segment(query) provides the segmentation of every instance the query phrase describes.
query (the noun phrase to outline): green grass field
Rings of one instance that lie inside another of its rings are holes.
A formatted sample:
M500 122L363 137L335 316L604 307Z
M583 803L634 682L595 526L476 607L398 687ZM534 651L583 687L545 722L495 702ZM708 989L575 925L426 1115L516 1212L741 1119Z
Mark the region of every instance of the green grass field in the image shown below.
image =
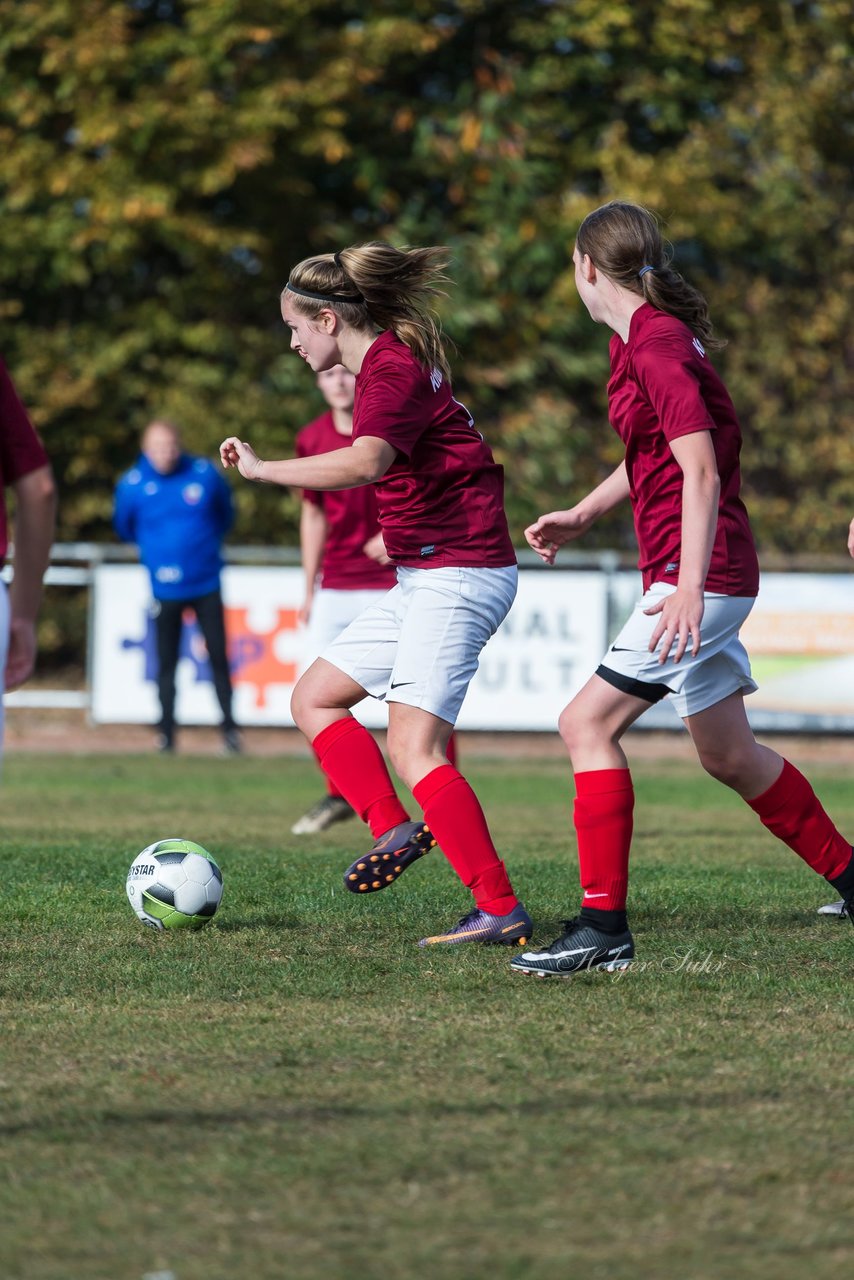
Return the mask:
M366 842L355 822L310 839L289 836L290 823L318 793L317 775L302 759L9 756L2 797L0 1036L0 1276L5 1280L133 1280L163 1272L177 1280L411 1280L540 1280L552 1274L607 1280L838 1280L854 1257L851 986L854 934L851 925L814 914L834 894L764 831L739 800L686 763L645 764L640 751L630 909L639 960L625 975L592 974L552 983L511 974L505 949L419 950L416 939L453 922L467 907L466 895L439 854L423 860L390 892L357 899L343 891L341 870ZM470 759L464 763L543 942L579 902L566 766L555 760ZM177 833L205 844L222 865L226 893L216 921L197 934L155 934L138 923L124 896L124 876L135 853L152 840ZM845 830L854 831L854 796L848 767L808 769L828 808Z

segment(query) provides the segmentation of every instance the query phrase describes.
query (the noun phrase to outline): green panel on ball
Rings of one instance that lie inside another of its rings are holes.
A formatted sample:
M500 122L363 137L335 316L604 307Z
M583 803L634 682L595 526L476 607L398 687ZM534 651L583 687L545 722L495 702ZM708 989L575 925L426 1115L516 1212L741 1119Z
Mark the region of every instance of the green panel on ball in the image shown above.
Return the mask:
M147 891L143 891L141 895L146 913L162 921L165 927L169 927L167 922L170 915L176 914L174 906L163 902L153 896Z
M188 915L179 911L174 908L170 908L170 914L166 917L161 917L163 925L165 929L180 929L184 928L193 929L198 929L208 922L208 918L195 915Z

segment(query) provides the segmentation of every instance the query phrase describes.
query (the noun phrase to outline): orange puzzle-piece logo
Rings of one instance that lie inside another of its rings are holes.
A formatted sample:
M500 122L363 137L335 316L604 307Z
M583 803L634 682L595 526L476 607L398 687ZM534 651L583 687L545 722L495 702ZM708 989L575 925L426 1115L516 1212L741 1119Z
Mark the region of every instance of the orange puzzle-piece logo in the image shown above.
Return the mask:
M298 611L294 609L278 609L273 629L264 633L255 632L249 625L247 608L225 608L225 618L230 666L234 685L251 684L256 688L255 705L260 708L266 706L268 685L292 685L296 683L299 668L297 662L283 662L276 656L275 642L282 633L296 633L299 626Z

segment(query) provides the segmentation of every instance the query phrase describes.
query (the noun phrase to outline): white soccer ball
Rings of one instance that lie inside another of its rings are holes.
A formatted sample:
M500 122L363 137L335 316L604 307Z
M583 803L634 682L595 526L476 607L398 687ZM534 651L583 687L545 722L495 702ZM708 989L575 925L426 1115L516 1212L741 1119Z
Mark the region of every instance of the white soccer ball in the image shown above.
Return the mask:
M151 844L136 856L127 874L126 891L130 904L143 924L156 929L199 928L208 923L215 913L221 901L223 889L221 872L216 862L206 850L194 842L180 838L169 838Z

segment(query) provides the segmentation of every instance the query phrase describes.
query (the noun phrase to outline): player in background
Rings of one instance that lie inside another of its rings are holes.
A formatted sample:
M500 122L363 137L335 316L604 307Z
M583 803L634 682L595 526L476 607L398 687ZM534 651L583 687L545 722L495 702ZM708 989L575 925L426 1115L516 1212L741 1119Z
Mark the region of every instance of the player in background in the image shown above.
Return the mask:
M513 958L513 969L542 976L565 976L588 968L623 969L635 953L625 911L634 799L631 775L620 739L649 706L668 695L688 729L704 769L742 796L763 824L838 890L849 906L854 895L854 853L823 809L806 777L775 751L756 742L745 714L744 695L756 689L738 631L753 606L759 583L758 560L740 490L740 428L732 403L705 350L715 342L705 299L672 269L656 220L647 210L627 202L613 202L589 214L579 229L573 256L578 293L594 321L612 328L609 418L626 446L625 459L607 479L572 508L543 515L525 531L529 544L550 565L560 546L584 534L594 521L628 499L632 504L645 593L596 672L563 711L558 724L575 772L575 820L583 895L580 913L552 945Z
M184 614L189 608L194 612L205 641L211 665L215 693L222 715L223 750L228 754L236 754L242 749L232 710L232 685L227 653L223 603L221 591L222 543L234 519L230 487L208 459L185 453L177 426L157 418L143 430L140 454L134 466L121 477L116 488L113 523L120 539L136 544L151 581L158 656L158 693L161 711L157 748L170 754L175 748L176 675Z
M306 259L295 267L281 296L282 317L291 331L291 346L317 373L343 363L356 379L352 445L317 456L273 461L260 459L248 444L232 436L221 445L222 461L252 480L326 491L374 485L384 544L397 570L397 583L379 604L369 606L302 675L291 700L294 719L312 746L325 774L370 827L376 843L345 872L345 886L356 894L385 889L435 842L474 897L474 908L445 933L422 939L420 945L474 942L520 943L531 935L531 921L517 897L493 843L480 804L466 780L446 758L447 745L481 650L507 614L517 590L517 566L503 508L503 474L465 407L453 397L440 332L428 304L443 282L447 251L439 248L400 249L376 242ZM387 744L392 763L424 812L424 821L412 821L398 797L378 746L349 710L369 695L388 701Z
M300 519L300 548L305 581L305 598L299 614L301 623L308 626L308 649L312 661L370 604L377 603L396 583L396 572L385 550L377 514L377 500L372 486L365 485L350 489L334 491L303 490ZM296 440L297 457L310 457L352 444L355 375L341 364L317 373L317 384L328 410L300 430ZM327 793L290 827L293 834L314 834L355 815L355 810L327 777ZM448 744L448 760L456 765L453 735Z
M10 588L0 578L0 668L4 673L3 689L10 691L22 685L33 673L36 657L36 621L42 597L43 580L49 561L56 520L56 488L51 467L42 443L19 397L4 362L0 359L0 568L8 551L8 525L5 497L7 488L14 494L14 571ZM3 701L0 697L0 759L3 745Z
M850 915L850 901L848 906L843 898L827 904L818 909L818 914L826 916L832 916L838 918L844 917ZM850 556L854 559L854 519L852 519L849 526L848 531L847 546Z

